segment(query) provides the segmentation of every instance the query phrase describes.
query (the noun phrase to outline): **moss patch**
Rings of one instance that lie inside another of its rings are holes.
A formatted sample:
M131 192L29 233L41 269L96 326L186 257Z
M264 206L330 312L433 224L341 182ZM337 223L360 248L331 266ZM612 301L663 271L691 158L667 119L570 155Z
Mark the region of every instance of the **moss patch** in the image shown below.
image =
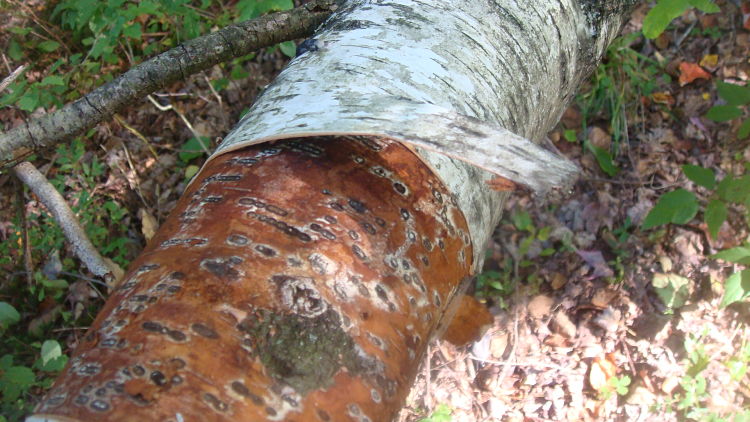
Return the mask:
M378 369L378 365L357 351L357 347L349 335L342 330L339 315L331 310L313 318L306 318L298 315L277 313L266 310L260 310L243 321L238 328L252 337L254 354L258 356L269 372L274 378L289 385L302 395L310 391L330 386L333 377L342 366L353 373L371 373Z

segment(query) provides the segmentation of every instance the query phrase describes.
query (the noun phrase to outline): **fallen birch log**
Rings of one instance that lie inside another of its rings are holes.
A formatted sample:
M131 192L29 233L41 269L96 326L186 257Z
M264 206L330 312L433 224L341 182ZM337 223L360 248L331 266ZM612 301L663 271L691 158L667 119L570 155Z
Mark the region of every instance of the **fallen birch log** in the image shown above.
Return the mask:
M352 0L341 7L264 93L199 173L175 209L114 292L70 360L69 364L29 421L144 420L180 421L391 421L402 406L429 340L446 329L472 276L481 269L483 249L499 219L505 194L488 189L487 182L498 176L540 192L565 184L575 173L574 166L535 145L556 122L582 79L589 73L617 32L633 1L550 0L527 3L509 1L403 0L387 2Z

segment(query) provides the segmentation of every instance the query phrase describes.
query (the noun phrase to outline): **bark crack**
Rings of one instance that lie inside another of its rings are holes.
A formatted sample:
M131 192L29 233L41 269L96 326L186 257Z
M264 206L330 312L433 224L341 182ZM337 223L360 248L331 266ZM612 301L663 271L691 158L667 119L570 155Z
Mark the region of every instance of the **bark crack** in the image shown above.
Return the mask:
M84 95L82 98L93 110L101 116L104 117L105 115L103 112L92 103L89 97L89 95Z
M24 119L23 124L24 126L31 142L33 146L38 148L41 146L40 145L37 140L32 133L29 122L25 120Z
M185 71L182 65L182 59L183 58L179 57L177 59L177 63L183 80L186 80L188 76L185 72ZM189 63L191 59L191 56L184 44L180 44L179 46L183 52L187 62Z

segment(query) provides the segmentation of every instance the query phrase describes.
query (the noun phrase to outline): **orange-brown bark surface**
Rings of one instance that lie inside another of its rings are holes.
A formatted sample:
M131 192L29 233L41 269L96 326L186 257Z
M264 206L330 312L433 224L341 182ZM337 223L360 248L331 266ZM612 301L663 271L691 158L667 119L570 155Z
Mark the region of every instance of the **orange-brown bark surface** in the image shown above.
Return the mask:
M86 420L142 421L147 420L255 421L259 420L320 421L346 420L371 421L389 420L400 410L430 336L441 330L441 320L450 302L461 294L459 285L469 276L472 252L465 221L452 196L426 165L410 149L390 140L356 137L331 139L311 138L250 147L215 157L196 177L173 212L113 293L37 413Z

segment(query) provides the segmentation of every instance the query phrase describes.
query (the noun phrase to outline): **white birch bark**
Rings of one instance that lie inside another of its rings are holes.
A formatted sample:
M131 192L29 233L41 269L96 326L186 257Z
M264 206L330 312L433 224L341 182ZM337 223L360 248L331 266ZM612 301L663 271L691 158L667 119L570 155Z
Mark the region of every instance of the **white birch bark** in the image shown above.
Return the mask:
M484 184L494 173L529 187L540 193L569 183L577 168L523 138L539 141L556 122L581 81L595 65L619 28L632 0L589 1L573 0L523 2L511 0L351 0L334 13L309 43L314 47L296 58L263 93L251 109L219 147L214 156L248 145L297 136L348 134L367 134L387 136L419 147L423 159L432 165L454 193L469 222L475 254L475 271L481 267L485 245L499 219L503 195L490 190Z
M391 137L417 146L421 154L454 193L470 225L476 271L482 263L483 249L499 218L503 196L486 188L484 182L497 173L540 190L562 183L569 174L570 166L523 140L539 141L557 120L583 78L593 68L616 33L634 0L540 0L529 2L517 0L349 0L334 14L315 37L320 48L298 56L265 92L217 151L216 155L248 144L299 136L333 134L369 134ZM48 421L65 419L40 415L26 421Z

